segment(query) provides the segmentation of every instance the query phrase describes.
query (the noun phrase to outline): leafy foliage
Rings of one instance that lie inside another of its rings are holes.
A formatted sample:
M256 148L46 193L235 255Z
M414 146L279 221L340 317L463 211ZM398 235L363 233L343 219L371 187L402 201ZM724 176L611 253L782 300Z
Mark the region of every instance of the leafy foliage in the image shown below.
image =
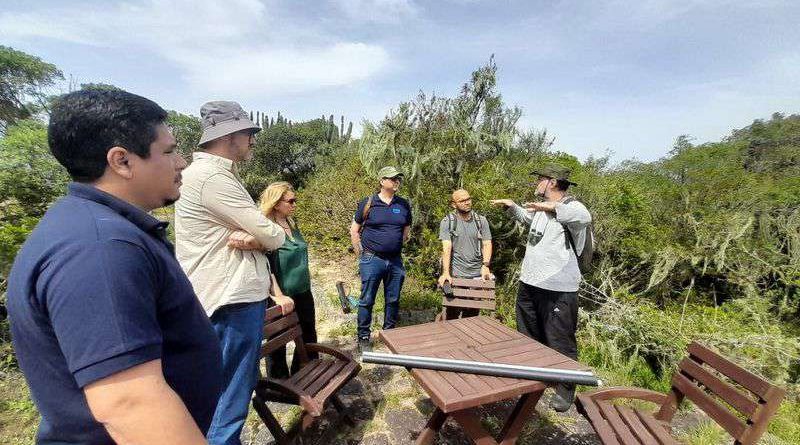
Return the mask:
M202 134L202 127L200 119L192 115L186 115L172 110L168 112L166 124L171 130L173 135L176 139L178 150L187 162L191 162L192 153L196 150Z
M252 161L242 165L241 177L251 195L258 196L270 182L278 180L288 181L296 187L302 187L317 167L319 160L331 152L332 148L339 145L339 141L337 128L333 123L333 116L328 119L316 119L300 123L294 123L284 120L280 114L277 122L265 127L258 133Z
M39 58L5 46L0 45L0 133L19 120L29 118L36 114L46 103L46 95L43 89L52 85L54 81L63 78L61 71L54 65L43 61Z

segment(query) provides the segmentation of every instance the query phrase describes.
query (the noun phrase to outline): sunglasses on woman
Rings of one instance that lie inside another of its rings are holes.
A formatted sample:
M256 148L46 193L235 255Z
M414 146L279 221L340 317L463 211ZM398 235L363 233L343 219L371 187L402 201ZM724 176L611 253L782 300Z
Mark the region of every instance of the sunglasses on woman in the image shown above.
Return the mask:
M281 201L286 202L292 205L296 205L297 201L297 199L296 198L292 198L287 200L282 199Z

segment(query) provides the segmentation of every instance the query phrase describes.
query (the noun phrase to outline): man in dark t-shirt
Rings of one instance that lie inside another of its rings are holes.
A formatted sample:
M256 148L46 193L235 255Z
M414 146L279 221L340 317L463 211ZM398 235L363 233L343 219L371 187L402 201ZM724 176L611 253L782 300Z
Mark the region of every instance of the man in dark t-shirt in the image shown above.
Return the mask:
M18 253L8 280L8 306L14 349L41 417L37 440L38 444L106 444L116 442L158 444L203 444L221 388L221 355L216 336L187 279L174 256L173 246L166 238L167 223L156 220L147 212L174 202L179 197L180 173L186 164L177 151L175 140L164 123L166 112L154 102L126 92L88 90L68 94L58 99L52 111L48 132L50 150L76 182L70 184L68 194L51 207Z
M408 240L412 221L411 209L408 201L396 195L404 175L394 167L389 166L381 169L378 173L380 184L380 191L360 201L354 216L350 231L352 246L359 260L359 272L362 283L358 314L358 344L361 351L370 349L370 336L373 306L381 281L384 285L385 307L383 329L394 328L398 318L400 294L405 275L401 254L402 245Z

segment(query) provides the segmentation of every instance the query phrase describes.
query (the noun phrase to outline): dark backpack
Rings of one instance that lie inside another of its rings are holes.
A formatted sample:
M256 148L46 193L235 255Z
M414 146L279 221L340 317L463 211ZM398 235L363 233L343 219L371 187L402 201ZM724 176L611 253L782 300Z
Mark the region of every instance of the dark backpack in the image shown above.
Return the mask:
M583 229L585 232L584 243L582 247L580 255L579 254L571 232L566 225L563 225L568 242L576 256L579 268L581 274L586 274L591 272L593 267L592 262L596 245L596 238L592 222ZM570 196L565 201L564 199L563 204L567 204L575 200L575 198Z

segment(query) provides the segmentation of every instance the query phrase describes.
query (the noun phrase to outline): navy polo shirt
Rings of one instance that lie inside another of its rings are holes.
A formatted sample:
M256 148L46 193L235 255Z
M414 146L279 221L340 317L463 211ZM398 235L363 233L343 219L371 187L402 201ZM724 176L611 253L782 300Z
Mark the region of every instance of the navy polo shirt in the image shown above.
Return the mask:
M82 390L86 385L137 365L161 358L165 380L182 400L204 434L209 427L221 389L222 376L220 347L214 331L189 282L174 256L173 246L166 238L166 225L132 205L86 184L72 183L68 194L51 207L19 251L9 276L7 299L12 338L18 361L31 389L32 397L42 416L37 438L39 444L68 443L105 444L113 443L103 426L94 420Z
M412 224L411 208L407 200L395 195L389 204L384 203L377 194L374 193L366 222L362 216L368 197L359 202L354 218L355 222L362 225L361 242L363 248L383 255L400 255L403 243L403 228Z

